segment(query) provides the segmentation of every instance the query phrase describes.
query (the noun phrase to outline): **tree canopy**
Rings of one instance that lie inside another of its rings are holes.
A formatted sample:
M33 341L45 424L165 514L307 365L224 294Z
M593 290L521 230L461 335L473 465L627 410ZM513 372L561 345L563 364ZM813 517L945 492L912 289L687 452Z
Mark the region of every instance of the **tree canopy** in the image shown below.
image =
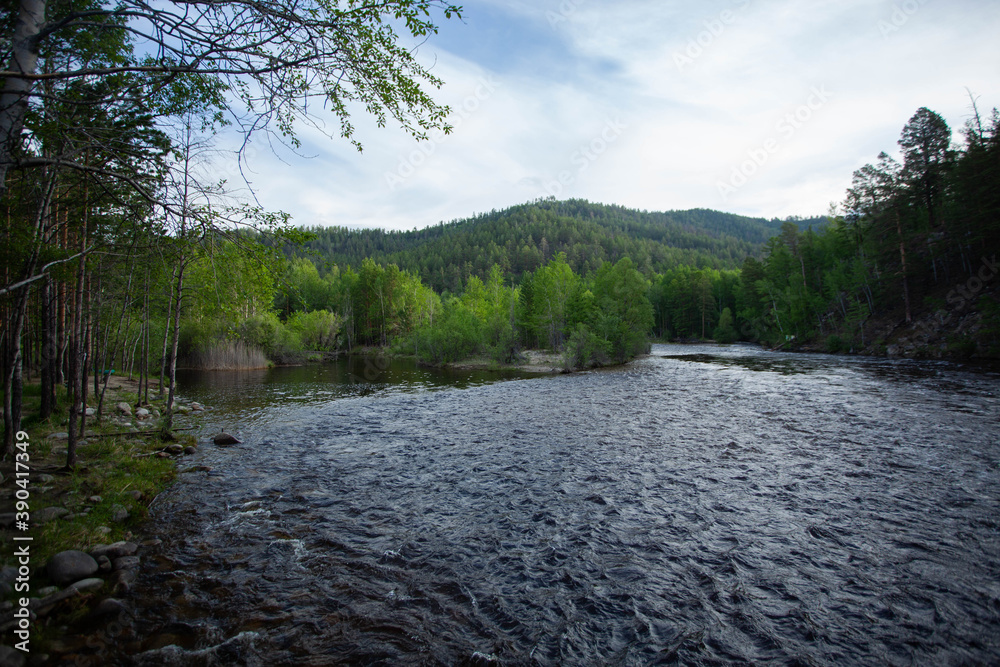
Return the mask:
M235 123L248 141L256 132L266 132L296 147L296 121L305 121L321 127L324 108L334 114L339 135L360 148L351 118L361 108L383 126L391 119L419 138L435 127L447 130L448 108L433 101L425 86L438 87L442 82L418 61L410 43L401 43L402 31L418 41L437 31L433 13L459 17L462 8L440 0L381 0L363 3L335 0L212 0L163 2L82 0L17 0L10 18L4 25L0 98L0 195L10 168L58 164L93 171L77 151L40 155L35 149L40 134L74 126L69 114L47 114L47 124L31 114L38 107L56 104L117 112L119 119L142 109L143 114L173 114L199 103L219 112L215 120ZM87 88L87 99L79 99L79 88ZM106 166L102 170L129 177Z

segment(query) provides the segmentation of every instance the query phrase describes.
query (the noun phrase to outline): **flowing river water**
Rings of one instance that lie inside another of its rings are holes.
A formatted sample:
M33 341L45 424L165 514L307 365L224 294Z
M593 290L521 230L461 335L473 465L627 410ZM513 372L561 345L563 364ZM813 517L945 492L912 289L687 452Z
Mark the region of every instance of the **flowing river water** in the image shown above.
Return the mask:
M353 360L328 366L186 376L180 392L213 408L196 419L204 436L225 427L245 442L229 449L207 444L180 465L211 467L188 472L152 505L152 522L163 543L147 551L134 599L135 626L115 644L116 660L144 665L727 664L845 665L997 664L1000 655L1000 373L948 363L772 353L749 346L655 346L651 355L622 368L544 377L430 371L406 363Z

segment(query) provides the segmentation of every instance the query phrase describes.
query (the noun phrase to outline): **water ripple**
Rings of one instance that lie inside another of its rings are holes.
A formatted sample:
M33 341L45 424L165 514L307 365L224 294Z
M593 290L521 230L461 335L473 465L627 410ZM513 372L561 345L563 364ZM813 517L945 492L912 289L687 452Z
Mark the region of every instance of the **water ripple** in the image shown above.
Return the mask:
M425 383L373 396L347 392L313 401L301 385L277 387L296 399L261 410L245 401L228 407L220 386L197 397L218 407L211 419L243 420L245 446L200 454L222 477L189 474L153 508L166 540L140 581L138 636L121 647L137 664L166 664L162 638L181 622L192 630L184 655L233 654L241 664L699 664L881 664L996 663L1000 658L1000 430L997 374L950 365L769 354L748 348L655 348L653 356L624 369L495 383L465 380L460 389ZM268 401L273 389L256 388Z

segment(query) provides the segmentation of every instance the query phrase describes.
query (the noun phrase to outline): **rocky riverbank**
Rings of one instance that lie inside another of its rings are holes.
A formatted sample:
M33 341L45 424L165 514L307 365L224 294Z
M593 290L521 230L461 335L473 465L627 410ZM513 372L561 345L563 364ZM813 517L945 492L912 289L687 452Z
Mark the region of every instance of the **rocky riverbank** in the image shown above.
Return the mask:
M55 418L27 426L26 455L27 475L11 461L0 466L0 540L4 545L0 584L0 628L5 646L0 646L0 665L72 664L100 664L100 648L130 617L126 599L145 549L159 542L155 537L143 540L137 537L152 502L176 478L175 460L197 452L197 442L193 436L175 432L167 443L160 435L160 418L165 407L162 399L137 404L138 385L116 377L109 387L99 420L96 405L89 406L86 436L78 442L76 467L66 470L65 422ZM200 404L178 401L174 412L181 414L205 410ZM15 630L27 630L28 643L23 645ZM16 551L27 546L29 555L18 559Z

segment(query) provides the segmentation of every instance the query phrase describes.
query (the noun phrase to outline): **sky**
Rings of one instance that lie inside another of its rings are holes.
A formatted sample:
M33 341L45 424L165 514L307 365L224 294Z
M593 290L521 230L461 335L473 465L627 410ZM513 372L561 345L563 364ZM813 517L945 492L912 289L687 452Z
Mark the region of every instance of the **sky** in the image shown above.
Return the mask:
M1000 101L1000 3L993 0L707 0L469 0L461 20L440 18L440 32L419 46L418 58L446 83L432 95L452 108L453 132L420 143L395 126L380 128L362 113L354 117L361 154L346 140L329 138L317 129L300 126L301 156L274 150L258 139L249 149L247 174L260 205L289 213L295 225L414 229L545 198L577 198L653 211L707 208L762 218L825 215L832 204L842 202L853 172L885 151L897 155L900 131L916 110L925 106L945 117L959 143L960 131L972 113L970 90L985 117Z

